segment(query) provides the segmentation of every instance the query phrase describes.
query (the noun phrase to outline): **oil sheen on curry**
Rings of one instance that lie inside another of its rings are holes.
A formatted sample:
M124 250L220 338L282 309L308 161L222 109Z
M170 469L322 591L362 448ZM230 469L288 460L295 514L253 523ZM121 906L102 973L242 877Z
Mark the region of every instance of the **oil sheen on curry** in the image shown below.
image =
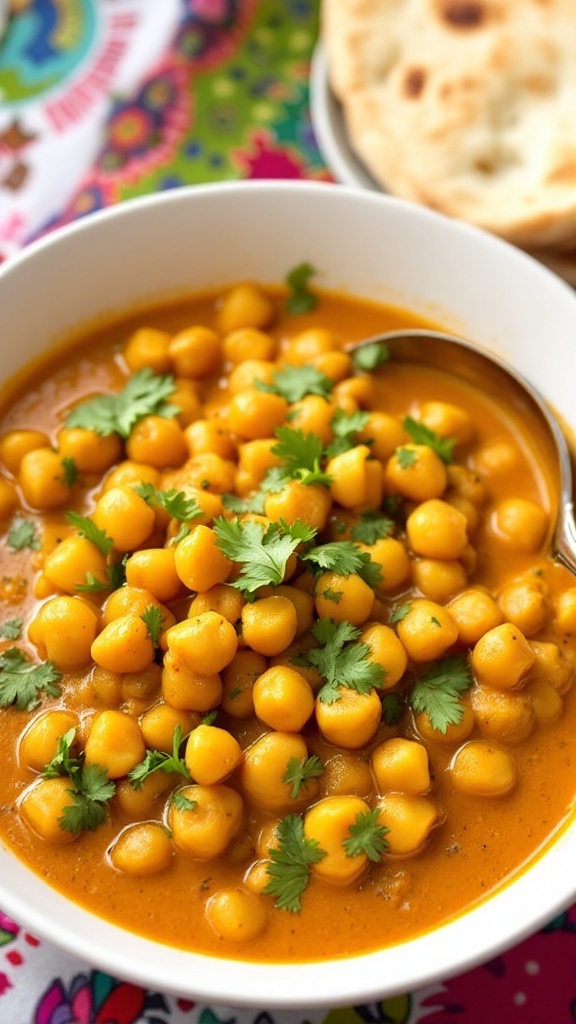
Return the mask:
M567 820L576 790L576 710L572 685L576 661L576 580L549 555L557 488L544 440L522 411L440 368L393 362L382 345L351 355L351 343L389 327L423 325L413 313L311 289L305 265L275 290L248 282L92 329L31 367L3 394L0 430L1 591L0 660L1 840L52 886L96 914L157 941L200 952L255 961L303 961L368 952L429 930L486 897L525 865Z

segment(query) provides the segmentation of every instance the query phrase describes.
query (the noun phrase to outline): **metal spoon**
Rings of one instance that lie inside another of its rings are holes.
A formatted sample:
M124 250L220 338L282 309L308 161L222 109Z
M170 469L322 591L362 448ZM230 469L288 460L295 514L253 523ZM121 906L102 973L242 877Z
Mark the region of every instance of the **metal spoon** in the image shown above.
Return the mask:
M532 415L544 429L544 435L553 451L558 473L559 491L558 507L552 540L554 554L565 567L576 575L576 524L574 514L572 463L570 451L564 434L556 417L540 393L523 375L497 356L487 352L468 340L451 334L425 329L407 329L387 332L365 339L350 346L347 351L354 352L369 345L385 344L390 352L390 359L397 362L412 362L441 368L481 388L484 393L491 393L501 401L503 392L521 414Z

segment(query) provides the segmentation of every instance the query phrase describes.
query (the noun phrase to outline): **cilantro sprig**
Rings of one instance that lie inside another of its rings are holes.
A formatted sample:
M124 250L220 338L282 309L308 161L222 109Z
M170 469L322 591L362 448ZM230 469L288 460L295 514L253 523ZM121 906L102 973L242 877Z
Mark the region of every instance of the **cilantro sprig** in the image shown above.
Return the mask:
M41 702L39 694L43 692L48 696L58 696L60 692L59 682L62 676L51 661L35 664L29 661L19 648L13 647L0 654L0 707L8 707L13 705L19 710L33 711Z
M63 808L59 823L62 829L77 835L85 831L94 831L105 821L108 811L108 801L115 795L115 783L108 779L105 768L97 764L86 764L82 754L76 755L73 750L76 731L72 728L60 738L56 755L42 771L43 778L48 779L64 776L70 779L73 803Z
M427 713L433 728L444 734L449 724L459 724L463 715L463 705L459 697L471 687L473 680L471 668L466 655L449 655L436 663L412 685L409 696L409 702L415 713Z
M315 395L328 399L334 386L334 382L326 375L312 365L296 366L287 365L281 369L275 372L271 384L257 379L256 384L257 389L265 392L278 394L283 397L290 403L295 403L309 395Z
M452 462L453 458L453 451L456 444L456 438L450 438L442 437L422 423L417 421L409 416L405 416L403 420L403 427L414 443L430 447L439 457L444 463L448 464Z
M294 660L295 664L310 665L317 669L326 681L318 693L318 697L323 703L330 704L342 698L342 688L348 688L362 694L369 694L373 688L382 686L385 679L385 671L381 665L369 660L370 648L368 644L357 641L362 631L347 621L336 623L330 618L324 617L317 621L310 632L320 646L297 656Z
M346 851L346 855L352 857L364 855L373 863L379 862L386 851L387 847L385 836L389 829L378 822L380 812L377 807L366 812L357 814L354 823L349 826L350 836L343 841L343 845Z
M310 311L316 307L318 300L317 296L309 290L309 280L316 274L316 269L308 262L302 262L292 269L286 276L286 282L290 291L286 304L288 312L294 315L300 315Z
M3 623L0 627L0 639L15 640L21 637L24 621L22 618L14 618Z
M270 450L282 460L282 465L269 470L262 486L262 490L278 492L291 480L297 480L305 485L318 484L329 486L332 478L322 470L321 463L324 452L322 440L315 434L286 426L279 426L275 432L278 442Z
M81 536L87 539L95 545L106 557L110 552L114 546L114 542L104 531L97 527L93 520L76 512L69 511L65 515L66 520L72 525Z
M376 543L377 540L387 538L393 532L395 524L393 520L379 511L375 510L370 510L361 514L359 522L354 525L351 530L351 536L354 541L370 546Z
M141 419L149 415L172 417L178 414L180 410L166 402L176 389L176 382L171 375L156 375L150 368L146 367L131 376L122 391L114 394L100 395L85 401L73 408L66 418L66 427L78 427L91 430L102 436L106 436L116 433L127 439L133 427Z
M305 837L303 819L300 815L290 814L282 819L276 830L278 847L269 850L270 862L266 868L270 881L263 890L265 894L276 897L275 907L293 913L299 913L302 908L302 896L309 883L311 866L324 858L326 854L315 839Z
M163 625L162 614L158 605L150 605L140 617L146 626L148 635L156 648L159 644Z
M138 764L129 772L128 777L134 789L140 790L144 782L150 775L159 770L180 775L188 782L192 780L184 758L179 755L183 739L182 728L178 725L175 729L173 736L171 753L149 748L143 761Z
M372 342L356 349L352 353L352 357L355 368L361 370L368 372L372 371L389 361L391 355L389 347L383 342Z
M14 552L22 550L38 550L40 547L40 541L35 523L30 519L22 517L18 517L14 519L7 536L7 543L9 548Z
M353 541L340 541L330 542L314 547L301 555L302 561L306 563L314 573L329 571L341 576L358 575L371 587L376 587L381 580L382 575L380 565L372 560L369 553L363 550Z
M322 760L316 755L312 755L300 760L292 756L288 762L285 773L283 777L283 781L291 785L290 799L294 800L298 799L302 787L307 780L320 777L325 772L325 766Z
M289 557L300 545L309 543L315 536L316 530L298 520L291 525L282 520L265 525L255 520L229 520L219 516L214 522L213 528L219 549L229 558L241 566L239 576L231 585L248 595L254 594L261 586L280 584L284 578Z
M326 446L326 456L332 457L342 453L354 447L357 443L357 436L368 424L370 417L369 413L359 410L352 413L346 413L343 409L339 408L330 422L334 437L332 441Z

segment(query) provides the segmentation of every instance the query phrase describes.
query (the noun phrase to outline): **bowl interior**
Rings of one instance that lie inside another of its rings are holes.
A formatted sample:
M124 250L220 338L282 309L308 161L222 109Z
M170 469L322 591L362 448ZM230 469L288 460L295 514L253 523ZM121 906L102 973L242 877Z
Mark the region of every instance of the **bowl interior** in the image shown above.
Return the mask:
M571 427L576 429L571 370L576 367L576 297L564 283L521 252L474 229L378 193L330 185L270 182L199 186L131 202L86 219L34 245L0 269L0 337L3 377L8 377L51 342L101 316L241 280L281 281L289 270L306 259L316 268L318 286L409 307L495 351L533 381ZM0 905L33 931L107 971L147 986L227 1004L273 1007L307 1007L357 1003L405 991L458 972L490 956L539 927L576 897L576 827L564 827L542 856L494 897L432 933L371 955L315 964L265 965L222 961L165 947L134 936L90 915L55 892L0 846Z

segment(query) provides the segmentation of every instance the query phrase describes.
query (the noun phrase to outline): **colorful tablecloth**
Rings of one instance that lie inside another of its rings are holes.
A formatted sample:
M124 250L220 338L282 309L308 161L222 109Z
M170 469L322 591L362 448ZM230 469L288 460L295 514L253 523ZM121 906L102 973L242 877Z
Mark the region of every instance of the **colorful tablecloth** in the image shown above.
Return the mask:
M302 178L331 181L316 144L310 122L308 81L310 60L318 32L318 0L9 0L0 0L0 32L9 7L10 18L0 39L0 259L6 259L36 237L105 206L154 191L200 182L240 178ZM438 986L367 1006L329 1010L279 1012L200 1005L157 992L147 992L106 975L35 938L0 912L0 1024L357 1024L417 1024L573 1024L576 1020L576 910L575 906L543 930L495 960Z

